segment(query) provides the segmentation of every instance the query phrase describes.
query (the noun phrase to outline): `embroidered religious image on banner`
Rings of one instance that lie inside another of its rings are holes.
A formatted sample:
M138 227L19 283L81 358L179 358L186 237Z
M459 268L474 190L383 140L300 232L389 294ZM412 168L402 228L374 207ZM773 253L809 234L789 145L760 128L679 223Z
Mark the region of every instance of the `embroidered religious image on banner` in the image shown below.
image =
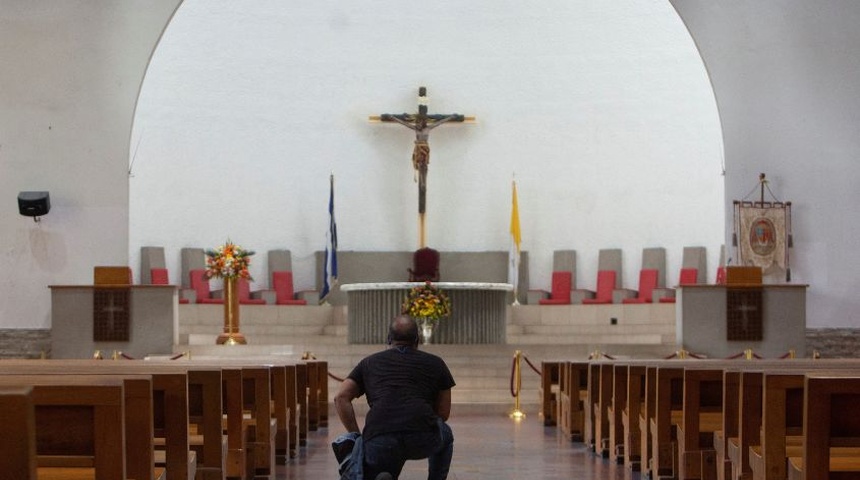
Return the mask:
M741 202L738 207L739 212L740 232L738 240L742 265L747 266L759 266L765 272L771 269L774 264L782 270L788 269L786 223L787 212L784 206L773 206L747 205Z
M734 200L734 228L733 243L736 248L737 264L741 266L760 267L764 274L785 272L786 281L790 281L790 250L792 246L791 219L791 202L771 201L764 201L765 189L770 193L765 175L761 174L759 179L761 192L761 201Z

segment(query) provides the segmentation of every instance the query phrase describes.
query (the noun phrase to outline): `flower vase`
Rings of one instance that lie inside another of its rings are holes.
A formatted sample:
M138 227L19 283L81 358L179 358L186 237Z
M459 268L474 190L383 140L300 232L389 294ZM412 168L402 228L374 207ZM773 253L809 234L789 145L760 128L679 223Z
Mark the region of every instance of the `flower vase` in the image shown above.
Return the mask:
M419 320L418 325L419 326L422 339L422 344L427 345L431 343L431 339L433 331L433 321L427 318L423 318Z
M224 278L224 296L223 300L224 314L224 323L223 332L217 338L216 343L220 345L223 344L231 345L247 343L244 336L239 331L239 306L237 278Z

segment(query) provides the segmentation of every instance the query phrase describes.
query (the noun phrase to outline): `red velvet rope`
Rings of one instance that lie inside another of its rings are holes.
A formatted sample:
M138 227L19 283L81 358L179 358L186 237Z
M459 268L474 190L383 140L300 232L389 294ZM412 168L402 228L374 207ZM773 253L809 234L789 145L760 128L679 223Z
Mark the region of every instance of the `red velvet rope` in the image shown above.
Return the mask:
M510 383L510 392L512 396L512 397L516 397L517 395L514 388L514 381L516 365L516 357L513 357L511 366Z
M743 357L745 352L742 352L726 357L727 360L731 360Z
M328 372L328 376L335 380L339 382L342 382L346 380L342 378L336 376L330 372Z
M542 376L542 374L540 370L534 366L528 358L524 354L523 357L526 362L538 376Z
M125 353L121 352L120 354L121 358L123 358L129 360L134 360L134 358L130 356Z
M176 360L180 358L181 358L187 354L184 353L180 353L175 355L171 357L170 356L170 360Z

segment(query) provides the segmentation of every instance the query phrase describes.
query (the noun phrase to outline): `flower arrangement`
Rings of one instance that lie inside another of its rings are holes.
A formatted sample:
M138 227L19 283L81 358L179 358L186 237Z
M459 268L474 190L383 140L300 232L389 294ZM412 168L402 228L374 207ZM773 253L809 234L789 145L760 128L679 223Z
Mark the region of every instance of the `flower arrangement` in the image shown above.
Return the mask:
M250 262L250 257L256 253L234 244L228 240L225 244L215 249L206 250L206 278L223 278L227 279L238 278L252 279L248 269Z
M423 284L412 288L407 295L402 305L402 313L410 316L414 318L423 318L432 324L436 323L443 317L451 315L451 307L450 300L444 292L429 281Z

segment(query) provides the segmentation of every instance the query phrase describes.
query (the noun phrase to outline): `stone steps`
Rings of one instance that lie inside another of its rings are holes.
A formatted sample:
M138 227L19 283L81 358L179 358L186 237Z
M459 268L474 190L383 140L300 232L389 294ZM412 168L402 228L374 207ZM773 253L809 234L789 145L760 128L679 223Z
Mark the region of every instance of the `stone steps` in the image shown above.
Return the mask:
M596 349L619 358L661 358L677 350L674 344L674 316L672 308L644 308L616 305L589 307L512 307L507 327L506 343L495 345L422 345L421 349L438 355L446 361L457 383L452 392L452 400L458 410L475 408L501 412L511 409L514 401L510 392L511 371L514 352L518 349L538 370L542 361L564 359L587 359ZM249 345L219 346L214 343L223 326L223 307L219 305L185 305L180 307L179 341L174 352L189 352L193 357L202 358L209 356L239 356L247 360L276 356L298 360L306 352L311 352L316 358L328 361L330 374L344 378L362 358L386 347L383 343L367 345L348 344L347 309L327 306L292 307L242 306L240 329ZM526 411L537 412L540 377L523 359L521 366L522 374L521 407ZM329 378L330 398L337 390L341 381Z

